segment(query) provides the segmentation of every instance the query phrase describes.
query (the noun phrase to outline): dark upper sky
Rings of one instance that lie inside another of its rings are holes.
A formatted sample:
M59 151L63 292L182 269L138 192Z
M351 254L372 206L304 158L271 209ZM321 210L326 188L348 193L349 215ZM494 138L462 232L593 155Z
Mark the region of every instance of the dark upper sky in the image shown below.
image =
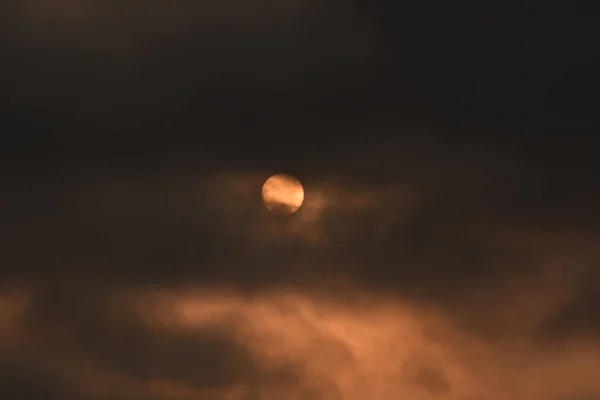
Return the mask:
M600 398L599 296L600 197L598 145L596 25L591 13L575 2L567 4L497 1L363 1L315 0L265 1L7 0L0 10L0 185L0 397L22 400L133 400L242 399L371 400L448 398L454 400L594 400ZM291 218L273 218L260 205L260 184L273 172L293 173L306 185L306 204Z
M537 7L529 2L424 1L416 2L371 1L357 2L298 0L284 4L266 2L253 6L233 0L220 6L181 1L166 6L160 2L138 3L57 0L42 7L34 0L10 1L5 7L2 40L3 71L2 75L3 131L3 159L38 159L43 166L104 157L152 154L162 157L167 149L199 151L218 148L217 157L243 158L245 162L268 159L274 148L297 149L300 159L308 152L320 156L348 145L351 137L373 136L375 130L414 126L432 131L437 138L453 142L474 142L545 158L543 153L567 151L572 154L590 147L597 111L590 101L597 87L594 20L577 4Z

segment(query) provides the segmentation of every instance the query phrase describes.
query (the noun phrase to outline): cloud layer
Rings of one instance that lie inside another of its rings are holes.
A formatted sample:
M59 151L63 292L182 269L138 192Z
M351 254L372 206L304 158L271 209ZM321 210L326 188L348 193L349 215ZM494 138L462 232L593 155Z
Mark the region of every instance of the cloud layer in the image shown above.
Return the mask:
M418 148L378 143L313 164L312 169L292 171L303 183L307 194L300 212L285 217L269 214L261 203L260 188L271 172L261 170L165 168L156 173L101 175L81 185L45 185L38 200L42 205L36 214L16 203L1 233L8 250L2 253L2 290L0 294L0 346L0 397L34 399L182 400L186 399L385 400L394 398L472 400L526 400L593 399L600 394L600 344L598 340L597 286L599 253L598 231L578 222L577 217L518 212L532 197L528 190L540 177L533 171L498 154L462 149L441 152L429 143ZM29 190L42 184L32 181Z

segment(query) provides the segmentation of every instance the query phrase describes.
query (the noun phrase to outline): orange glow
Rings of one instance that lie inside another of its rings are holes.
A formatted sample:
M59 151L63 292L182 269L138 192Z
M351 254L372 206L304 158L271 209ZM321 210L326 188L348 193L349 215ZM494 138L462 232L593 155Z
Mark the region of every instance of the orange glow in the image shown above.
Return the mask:
M277 214L292 214L299 209L304 201L304 189L298 180L292 176L283 174L276 174L267 179L262 188L262 195L265 206L271 212Z

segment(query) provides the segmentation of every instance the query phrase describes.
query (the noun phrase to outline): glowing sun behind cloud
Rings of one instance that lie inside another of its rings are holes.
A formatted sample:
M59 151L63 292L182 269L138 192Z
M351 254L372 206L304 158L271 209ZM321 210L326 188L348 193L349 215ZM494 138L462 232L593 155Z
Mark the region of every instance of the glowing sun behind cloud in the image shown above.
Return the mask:
M272 176L263 184L262 191L262 196L266 209L273 213L281 215L292 214L296 212L302 205L304 201L304 190L300 182L294 176L283 174L277 174Z

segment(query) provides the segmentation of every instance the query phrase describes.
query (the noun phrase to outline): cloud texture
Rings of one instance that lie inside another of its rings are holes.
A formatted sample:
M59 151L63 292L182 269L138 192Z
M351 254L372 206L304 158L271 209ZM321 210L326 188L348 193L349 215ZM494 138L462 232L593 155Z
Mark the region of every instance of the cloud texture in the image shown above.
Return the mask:
M543 203L556 213L521 212L532 196L528 189L541 178L536 172L499 154L464 148L442 151L430 142L419 146L373 142L294 172L306 188L305 204L296 215L280 217L269 214L261 204L260 186L272 171L229 168L161 168L158 172L101 174L81 184L44 183L37 213L15 201L1 233L7 250L2 252L2 289L0 293L0 398L28 399L182 400L186 399L345 400L375 399L528 400L593 399L600 394L600 344L598 340L597 285L600 242L597 231L550 202ZM22 195L42 186L36 179L20 186Z

